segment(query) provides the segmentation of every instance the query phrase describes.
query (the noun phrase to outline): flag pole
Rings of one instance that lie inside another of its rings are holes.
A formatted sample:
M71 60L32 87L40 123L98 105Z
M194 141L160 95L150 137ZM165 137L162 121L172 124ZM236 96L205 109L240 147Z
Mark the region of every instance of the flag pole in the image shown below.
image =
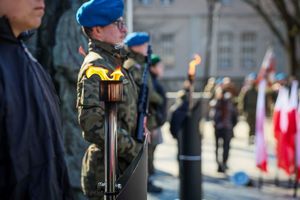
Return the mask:
M277 165L276 167L276 172L275 176L274 183L276 186L279 186L279 169Z
M258 188L261 189L263 185L263 175L261 169L259 173L258 184Z
M299 131L297 127L297 129L295 143L295 150L296 148L295 153L296 151L295 156L295 169L294 167L295 173L295 180L293 190L294 188L293 193L293 198L296 198L297 197L298 183L299 183L298 178L299 174L298 169L298 154L297 156L298 152L297 149L299 144L298 143L298 138L297 138L299 133L298 133ZM298 113L296 114L298 115ZM296 117L298 118L298 116Z
M295 169L295 177L294 188L293 197L296 198L297 197L298 183L299 183L298 178L298 171L299 170Z

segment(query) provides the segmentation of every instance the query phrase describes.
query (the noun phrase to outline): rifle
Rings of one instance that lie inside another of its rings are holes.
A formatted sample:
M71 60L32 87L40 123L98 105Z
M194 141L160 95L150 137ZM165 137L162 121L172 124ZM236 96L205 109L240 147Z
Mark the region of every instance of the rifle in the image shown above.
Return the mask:
M140 88L139 98L138 105L138 117L136 133L136 137L137 141L142 143L144 139L144 118L146 117L148 110L148 89L149 91L148 84L148 78L149 70L151 63L151 56L152 52L151 45L148 46L146 61L145 66L143 73L142 80L142 84Z

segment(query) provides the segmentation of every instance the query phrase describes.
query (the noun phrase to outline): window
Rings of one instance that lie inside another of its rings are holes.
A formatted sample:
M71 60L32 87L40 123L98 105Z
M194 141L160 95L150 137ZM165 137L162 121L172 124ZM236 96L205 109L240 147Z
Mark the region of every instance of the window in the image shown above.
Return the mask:
M162 57L163 62L167 68L172 67L173 67L175 63L174 43L174 34L166 33L167 34L162 34L156 39L159 39L155 41L155 45L157 48L157 54Z
M218 35L218 48L217 52L218 56L217 61L218 68L228 68L232 67L233 63L233 52L232 48L233 40L233 34L230 32L220 32Z
M245 32L240 35L241 44L241 50L240 48L241 56L241 67L244 68L253 68L257 67L256 58L256 39L257 37L255 32Z
M153 3L153 0L139 0L140 4L147 5L149 5Z
M232 4L232 0L219 0L219 2L223 5L228 5Z
M173 3L175 1L173 0L160 0L161 4L161 5L166 6L167 6Z

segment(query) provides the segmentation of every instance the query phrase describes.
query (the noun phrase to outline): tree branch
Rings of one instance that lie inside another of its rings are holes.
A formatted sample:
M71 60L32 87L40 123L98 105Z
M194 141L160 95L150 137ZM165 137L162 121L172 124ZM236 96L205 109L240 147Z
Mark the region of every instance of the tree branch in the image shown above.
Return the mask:
M282 35L280 31L275 25L265 10L263 10L263 9L257 1L249 0L241 0L243 1L250 6L255 10L256 10L258 14L262 17L265 22L266 22L270 29L277 38L282 46L285 47L286 47L286 43L283 36Z
M298 34L300 33L299 31L300 29L300 22L296 14L292 13L289 13L286 2L283 0L274 0L274 4L276 7L278 11L281 15L286 26L288 33L293 35Z
M292 0L293 5L294 9L294 13L295 11L293 18L294 21L297 25L299 30L300 28L300 1L298 0Z

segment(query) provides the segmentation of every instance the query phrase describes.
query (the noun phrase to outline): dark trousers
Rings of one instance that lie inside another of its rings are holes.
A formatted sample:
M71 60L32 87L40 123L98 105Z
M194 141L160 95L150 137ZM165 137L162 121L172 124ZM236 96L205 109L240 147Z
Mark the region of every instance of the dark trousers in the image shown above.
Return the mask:
M216 129L215 132L215 141L216 149L215 151L216 159L218 166L226 166L229 155L230 146L230 142L233 135L232 130L224 129ZM220 144L222 141L223 147L222 158L220 158L219 154Z
M148 175L150 176L154 174L155 172L154 161L154 153L157 146L158 145L148 144Z

